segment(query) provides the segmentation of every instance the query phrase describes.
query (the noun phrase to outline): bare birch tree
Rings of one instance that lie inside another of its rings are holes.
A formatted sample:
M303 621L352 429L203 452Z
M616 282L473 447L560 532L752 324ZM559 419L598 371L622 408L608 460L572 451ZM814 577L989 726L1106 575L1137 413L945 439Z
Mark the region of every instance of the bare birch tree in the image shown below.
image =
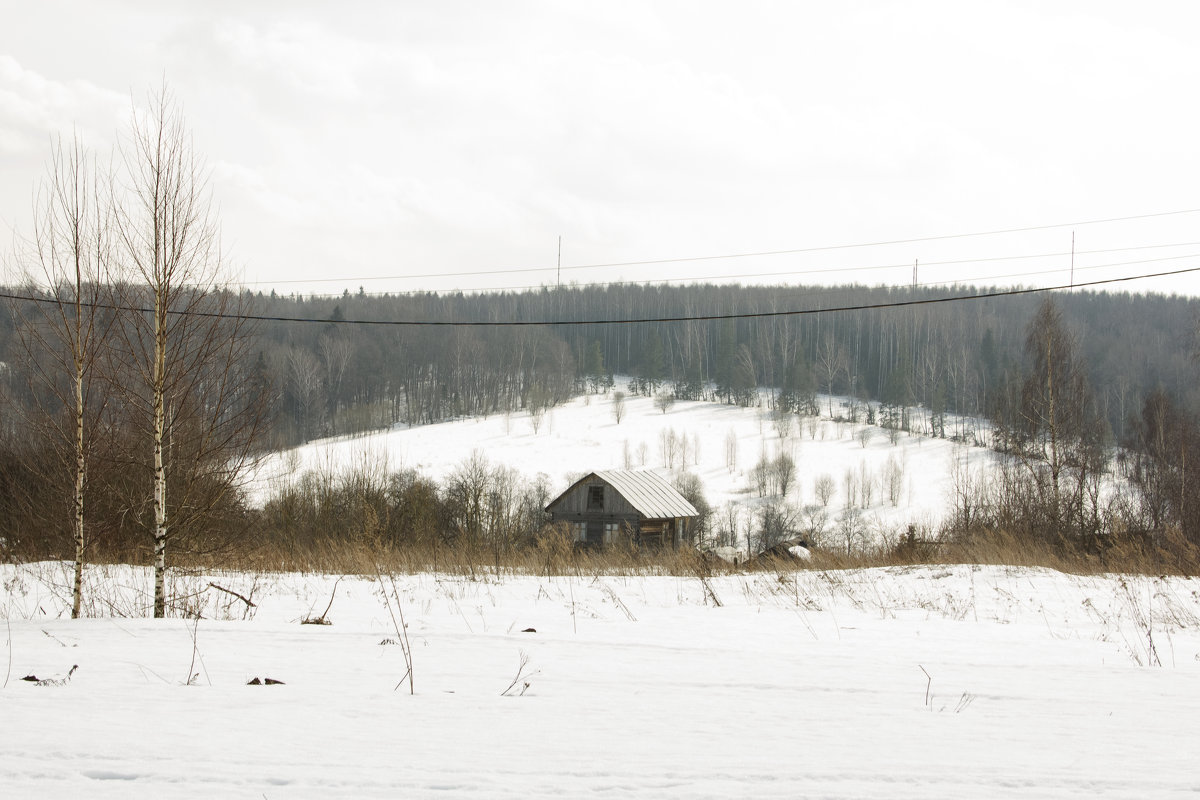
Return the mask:
M320 397L322 389L321 370L318 360L309 351L293 346L287 353L287 382L295 407L297 420L301 441L307 442L319 435L323 405Z
M319 350L324 371L324 378L329 429L329 433L335 435L343 432L338 428L338 418L339 402L346 370L353 354L353 348L346 339L326 333L319 341Z
M196 523L228 498L262 420L263 411L242 368L248 367L249 327L241 307L247 298L222 289L224 270L216 220L212 211L207 169L193 150L180 107L165 87L150 95L146 112L134 112L131 131L119 150L126 183L115 207L120 256L127 282L122 283L122 307L131 309L123 326L125 367L136 387L127 392L133 425L149 437L154 575L154 616L165 616L166 546L190 523ZM168 506L168 486L178 495Z
M834 384L840 374L847 370L847 355L844 347L835 343L831 336L821 340L817 356L817 363L824 374L829 406L830 417L834 418L833 401Z
M27 363L34 404L33 426L56 456L47 466L56 473L43 476L52 486L71 473L70 511L74 558L72 593L72 618L81 616L83 569L89 544L85 526L85 494L95 422L108 393L93 391L98 383L95 372L113 314L98 311L110 256L110 214L103 193L108 186L78 136L65 144L60 137L53 142L47 173L35 197L33 234L24 269L32 292L39 286L46 288L45 302L17 305L18 335Z
M1077 345L1056 305L1046 299L1029 325L1025 345L1029 367L1021 390L1017 430L1012 438L1020 444L1017 452L1035 492L1043 534L1054 541L1086 533L1083 510L1087 485L1098 480L1104 466L1099 420L1083 365L1077 354Z

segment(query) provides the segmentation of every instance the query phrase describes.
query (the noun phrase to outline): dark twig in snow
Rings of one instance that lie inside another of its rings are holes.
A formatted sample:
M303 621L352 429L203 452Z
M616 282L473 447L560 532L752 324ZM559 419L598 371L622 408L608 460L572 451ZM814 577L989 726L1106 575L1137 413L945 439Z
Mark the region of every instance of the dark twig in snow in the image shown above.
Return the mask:
M395 692L407 677L411 695L415 695L412 652L407 633L407 625L404 619L402 606L393 576L388 576L396 606L393 612L391 601L388 596L382 572L376 564L376 572L380 587L380 591L392 621L406 664L406 672L394 688ZM386 639L380 644L390 641Z
M314 618L310 616L302 620L300 624L306 624L327 625L331 624L326 618L332 606L336 593L337 587L344 576L340 576L335 582L328 605L320 617Z
M516 674L509 686L501 693L501 696L509 696L518 685L521 684L520 690L515 693L515 696L522 696L529 689L530 685L528 678L540 673L540 669L526 675L525 670L529 663L530 658L524 650L519 650L519 666Z
M2 688L6 688L8 684L11 675L12 661L12 649L11 626L11 619L6 615L7 639L6 648L8 652L8 663L5 681Z
M198 656L206 678L211 686L211 679L208 675L202 656L198 654L198 629L199 617L196 617L194 624L189 632L193 643L192 657L188 672L188 677L185 685L194 685L200 673L193 670Z
M248 598L236 592L209 581L208 586L212 588L229 594L241 600L250 608L257 607L255 603Z
M414 681L412 651L407 632L407 624L404 618L403 611L394 578L389 575L389 581L391 585L397 613L400 623L397 631L401 638L402 651L405 658L407 668L406 673L411 695L415 694L413 682ZM399 682L396 688L400 686Z
M69 646L61 640L50 633L44 629L42 631L44 635L53 640L65 648Z

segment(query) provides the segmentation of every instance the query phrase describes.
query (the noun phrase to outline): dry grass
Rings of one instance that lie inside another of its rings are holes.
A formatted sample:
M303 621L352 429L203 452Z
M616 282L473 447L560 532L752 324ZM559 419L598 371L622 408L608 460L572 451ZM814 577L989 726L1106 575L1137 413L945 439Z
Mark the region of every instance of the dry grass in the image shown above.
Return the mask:
M1118 573L1156 575L1200 575L1200 549L1172 528L1156 538L1144 536L1106 536L1084 543L1035 540L1001 531L990 531L943 541L904 543L874 550L859 551L847 556L836 552L816 553L807 566L819 569L837 569L926 564L969 564L1048 568L1067 573L1080 574Z
M635 550L629 547L604 550L579 550L550 538L526 548L510 548L500 551L472 545L394 547L330 542L302 551L265 547L224 557L216 561L195 562L187 566L263 572L283 571L370 576L380 571L389 574L441 573L471 577L492 574L555 575L591 575L598 574L629 575L652 574L675 575L718 574L737 571L734 566L692 550Z
M290 572L372 576L382 571L391 574L441 573L472 577L490 574L555 575L662 575L706 577L725 574L806 570L834 570L927 564L963 564L1041 567L1074 574L1200 575L1200 546L1187 540L1178 529L1168 529L1153 537L1143 534L1113 534L1082 542L1052 542L992 529L929 541L890 536L885 544L851 551L815 549L810 560L760 558L737 566L690 548L675 550L640 549L627 545L598 550L577 549L562 532L549 527L524 545L505 544L498 546L475 542L403 544L390 543L372 529L359 536L321 538L298 541L275 536L246 540L217 552L196 554L167 550L170 566L184 570L235 570L249 573ZM99 553L89 563L149 565L149 549ZM22 562L44 560L31 554L8 553L5 560Z
M1109 537L1088 547L1029 540L999 531L947 541L906 543L852 553L816 550L809 561L763 558L736 566L693 549L661 550L618 547L601 550L576 549L561 536L549 532L530 546L498 549L474 544L393 546L372 542L321 542L302 548L266 544L220 555L176 559L176 567L265 572L291 572L354 575L437 573L470 577L505 574L538 575L639 575L708 576L752 572L782 572L798 570L836 570L924 564L966 564L1041 567L1074 574L1121 573L1155 575L1200 575L1200 548L1170 530L1154 541L1144 537Z

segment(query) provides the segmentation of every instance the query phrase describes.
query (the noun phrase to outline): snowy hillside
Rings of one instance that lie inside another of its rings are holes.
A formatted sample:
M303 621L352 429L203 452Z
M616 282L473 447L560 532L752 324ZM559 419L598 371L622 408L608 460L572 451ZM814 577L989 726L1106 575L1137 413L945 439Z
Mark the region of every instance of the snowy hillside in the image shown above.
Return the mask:
M702 481L707 500L716 510L730 503L746 512L777 497L770 488L760 497L754 473L757 462L787 453L795 463L795 477L784 500L797 507L827 507L831 530L851 506L861 515L864 534L876 536L901 529L908 523L934 523L947 512L954 464L973 470L986 469L991 462L989 451L927 436L892 432L873 426L831 420L845 412L839 399L820 398L821 418L789 417L787 424L778 423L766 407L746 408L707 402L678 401L663 413L651 398L627 395L619 423L614 412L614 393L578 397L537 420L525 412L394 430L360 437L319 441L269 458L254 479L252 495L260 503L269 491L311 470L334 472L362 467L413 468L439 481L478 451L492 463L514 467L529 479L544 473L554 494L588 471L618 468L653 468L668 477L677 470L693 471ZM816 485L824 477L832 484L832 495L823 504Z
M149 572L131 567L89 567L86 611L104 618L72 620L61 590L68 564L0 565L7 621L0 662L4 736L0 738L0 787L5 798L523 798L557 797L827 798L1184 797L1196 793L1195 750L1200 741L1200 588L1194 578L1074 575L1008 567L920 567L715 577L406 575L383 579L290 574L173 574L172 593L203 619L120 618L147 612ZM410 695L398 618L402 612L411 648L415 697ZM299 624L327 608L329 625ZM245 685L269 677L283 685Z

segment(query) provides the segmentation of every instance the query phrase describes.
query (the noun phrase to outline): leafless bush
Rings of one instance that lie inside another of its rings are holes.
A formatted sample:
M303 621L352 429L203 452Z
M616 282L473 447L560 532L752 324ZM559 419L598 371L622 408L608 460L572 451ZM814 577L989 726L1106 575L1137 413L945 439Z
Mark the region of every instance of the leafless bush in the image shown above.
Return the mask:
M659 435L659 448L663 465L669 469L674 469L677 462L687 460L682 455L681 450L686 447L686 440L673 428L664 428Z
M771 482L771 475L772 471L770 461L764 452L749 474L751 485L759 497L763 497L767 495Z
M852 506L845 509L838 525L838 532L843 542L846 555L850 555L856 547L861 547L864 543L867 530L863 520L861 512L858 508Z
M829 504L836 492L836 483L831 475L824 473L817 477L814 481L814 493L824 507L828 507Z
M794 460L788 453L780 453L774 461L772 466L777 490L779 495L784 496L788 494L795 479L796 471L796 465Z
M811 504L803 507L799 523L802 532L806 541L813 547L820 547L824 545L830 515L826 505Z
M904 476L904 465L893 456L889 456L884 467L884 482L889 502L894 506L898 506L902 495Z
M756 551L761 552L780 543L799 537L801 528L801 516L797 508L785 502L776 501L761 506L755 516L756 530Z
M789 409L781 407L777 407L772 410L771 418L772 420L772 425L777 435L781 439L786 439L791 435L794 419Z
M716 517L714 526L715 538L714 545L724 547L736 547L740 545L741 531L741 511L735 503L730 502L722 506Z
M875 475L870 471L866 462L862 460L859 467L858 485L860 498L860 507L865 510L872 505L875 485Z
M532 430L535 435L539 432L545 420L548 409L543 406L531 406L529 409L529 419Z
M626 396L624 392L618 390L613 392L611 402L611 408L616 424L620 424L624 416L626 407L625 400Z

